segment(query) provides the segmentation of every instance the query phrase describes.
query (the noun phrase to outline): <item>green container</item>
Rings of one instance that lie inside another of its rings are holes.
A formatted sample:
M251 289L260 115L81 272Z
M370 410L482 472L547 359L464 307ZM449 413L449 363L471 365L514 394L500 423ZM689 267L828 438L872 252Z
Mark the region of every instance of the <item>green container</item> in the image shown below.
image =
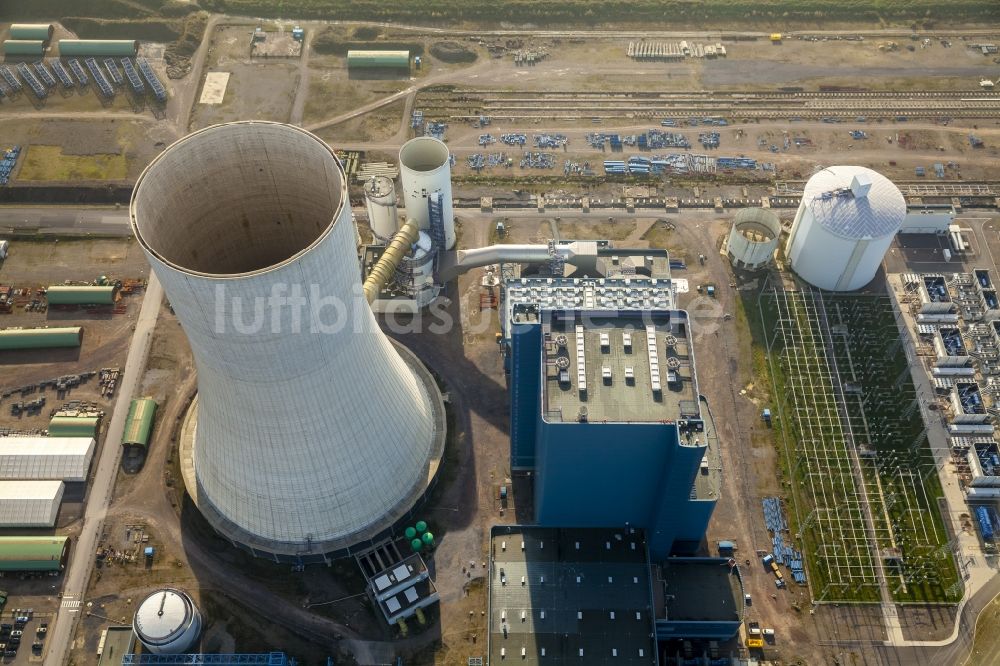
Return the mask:
M49 437L95 437L98 424L98 417L80 417L56 416L51 419L47 429Z
M62 569L68 553L68 541L66 536L10 536L0 538L0 571L58 571Z
M347 56L348 68L376 68L409 69L410 63L410 55L408 50L349 50Z
M8 329L0 331L0 350L38 349L51 348L80 347L83 334L81 327L66 327L64 328L15 329Z
M430 532L424 532L421 538L424 544L428 547L434 546L434 535Z
M54 26L51 24L11 24L9 34L11 40L38 40L46 43L50 41L54 33Z
M425 533L427 531L428 527L426 522L421 520L416 523L416 531L421 534Z
M65 39L58 41L59 56L64 57L92 57L105 56L135 57L140 43L135 40L89 40Z
M406 528L404 533L407 540L412 540L416 537L417 533L416 529L412 526Z
M3 42L3 51L6 56L41 56L44 54L45 46L43 41L37 40L7 40Z
M150 437L153 427L153 423L157 407L157 403L150 398L140 398L132 400L123 434L122 444L128 446L137 446L143 448L148 448Z
M423 546L421 539L415 538L410 542L411 548L414 552L418 552L422 550Z
M46 297L50 305L113 305L116 301L118 289L114 286L69 286L58 285L48 287Z

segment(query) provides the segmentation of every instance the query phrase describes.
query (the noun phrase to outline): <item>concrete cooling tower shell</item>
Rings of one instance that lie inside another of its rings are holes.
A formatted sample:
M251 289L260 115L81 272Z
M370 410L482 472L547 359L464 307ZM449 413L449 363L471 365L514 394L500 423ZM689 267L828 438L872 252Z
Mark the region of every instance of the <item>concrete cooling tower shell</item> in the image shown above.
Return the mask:
M329 147L315 136L296 127L266 122L238 122L202 129L173 144L149 165L137 181L130 208L131 225L189 339L198 372L198 393L180 433L182 469L189 494L210 524L235 544L263 556L313 562L381 534L405 517L435 474L444 443L444 408L435 381L416 357L384 336L363 296L345 172Z
M417 137L404 144L399 152L400 177L407 217L419 221L421 230L430 230L430 219L428 207L428 196L436 191L441 194L443 214L445 249L452 249L456 241L451 187L450 154L448 147L441 141L432 137Z
M801 278L819 288L835 291L852 291L866 286L876 275L886 252L906 215L906 203L898 188L889 180L873 170L857 166L832 166L814 174L805 185L802 201L796 215L785 251L790 265Z
M781 232L780 219L771 211L759 208L747 208L738 212L734 218L732 227L726 243L726 250L731 262L735 267L747 270L754 270L764 266L770 262L777 248Z

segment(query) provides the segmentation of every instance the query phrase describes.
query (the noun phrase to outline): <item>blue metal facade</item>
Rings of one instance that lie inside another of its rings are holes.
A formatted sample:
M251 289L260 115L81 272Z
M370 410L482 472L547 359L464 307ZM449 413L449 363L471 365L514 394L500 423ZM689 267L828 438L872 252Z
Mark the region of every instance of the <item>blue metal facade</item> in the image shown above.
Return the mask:
M513 324L511 328L510 341L510 355L511 455L511 465L513 470L527 470L535 467L535 451L538 416L541 410L541 385L540 351L542 343L541 327L537 324Z
M694 484L706 447L681 444L678 423L665 422L627 423L579 422L547 422L541 411L542 336L540 324L513 324L511 339L511 464L513 469L535 468L535 520L542 526L577 527L612 527L629 525L646 529L651 558L658 561L673 553L693 553L701 543L717 500L692 498Z

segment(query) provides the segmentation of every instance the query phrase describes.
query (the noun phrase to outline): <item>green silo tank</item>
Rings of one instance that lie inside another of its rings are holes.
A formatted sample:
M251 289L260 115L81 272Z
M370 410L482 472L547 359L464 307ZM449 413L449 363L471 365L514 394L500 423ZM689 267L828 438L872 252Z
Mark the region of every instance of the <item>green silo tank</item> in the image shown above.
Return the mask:
M423 543L428 547L432 547L434 544L434 537L432 533L428 531L423 533L422 538Z
M421 520L416 523L416 531L421 534L425 533L427 531L428 527L426 522Z
M423 543L420 538L415 538L410 542L411 548L414 552L419 552L423 547Z
M416 537L417 533L416 529L411 526L406 528L404 532L406 539L412 540Z

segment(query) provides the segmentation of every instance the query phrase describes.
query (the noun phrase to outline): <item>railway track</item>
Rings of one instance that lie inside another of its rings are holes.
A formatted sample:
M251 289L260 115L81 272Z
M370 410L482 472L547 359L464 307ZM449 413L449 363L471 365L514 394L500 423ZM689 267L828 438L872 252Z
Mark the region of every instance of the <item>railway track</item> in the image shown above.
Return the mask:
M462 90L421 92L416 105L430 115L447 116L454 120L474 120L480 115L512 120L602 118L658 118L704 116L708 115L738 118L793 118L811 119L857 117L887 118L914 117L939 119L946 117L979 118L995 117L1000 111L1000 92L962 91L942 91L766 92L609 92L605 93L561 91L532 93L520 92Z

